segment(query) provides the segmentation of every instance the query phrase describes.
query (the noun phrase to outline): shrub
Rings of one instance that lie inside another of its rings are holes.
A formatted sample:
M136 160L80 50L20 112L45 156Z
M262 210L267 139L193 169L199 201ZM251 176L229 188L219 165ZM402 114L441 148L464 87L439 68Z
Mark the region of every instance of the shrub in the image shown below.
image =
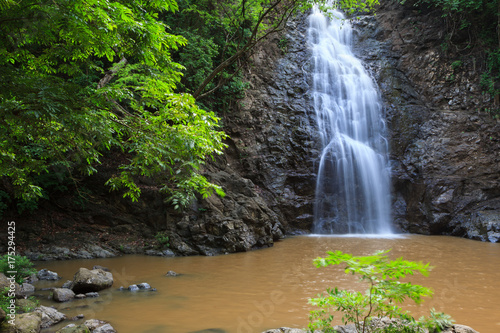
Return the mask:
M371 318L376 317L387 317L401 319L404 329L397 332L417 332L419 327L424 326L415 321L408 312L404 312L398 304L402 304L405 300L410 299L418 304L422 302L422 297L432 296L432 291L425 287L401 281L404 277L418 273L427 276L430 269L429 263L414 262L401 259L389 260L387 254L390 250L376 252L370 256L354 256L340 251L328 252L328 257L315 259L314 264L318 267L326 267L332 265L346 264L345 273L357 275L360 281L368 284L368 290L364 293L335 289L327 289L327 293L308 300L312 304L318 306L319 310L311 311L309 329L313 330L318 329L322 330L326 333L334 331L331 325L334 318L332 311L340 311L342 315L343 324L354 323L358 332L367 332Z
M0 272L4 273L8 277L13 275L7 272L12 271L16 272L15 275L15 281L20 284L24 283L24 278L28 277L31 275L36 273L36 271L33 267L34 265L27 257L23 256L16 255L12 256L6 255L2 255L0 258Z

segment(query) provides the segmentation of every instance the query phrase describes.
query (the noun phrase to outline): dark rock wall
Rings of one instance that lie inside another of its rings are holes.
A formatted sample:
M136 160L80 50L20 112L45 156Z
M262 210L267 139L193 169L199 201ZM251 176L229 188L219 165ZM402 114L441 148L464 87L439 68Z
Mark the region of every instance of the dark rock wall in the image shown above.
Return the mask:
M456 52L443 50L446 32L440 13L435 10L384 2L375 18L364 17L356 25L358 33L357 52L369 67L380 87L386 109L391 145L391 159L393 163L393 187L395 221L403 231L428 234L448 234L495 242L499 239L500 195L500 123L484 110L495 108L492 97L481 93L479 82L484 65L480 52L464 56ZM450 45L457 50L464 45Z

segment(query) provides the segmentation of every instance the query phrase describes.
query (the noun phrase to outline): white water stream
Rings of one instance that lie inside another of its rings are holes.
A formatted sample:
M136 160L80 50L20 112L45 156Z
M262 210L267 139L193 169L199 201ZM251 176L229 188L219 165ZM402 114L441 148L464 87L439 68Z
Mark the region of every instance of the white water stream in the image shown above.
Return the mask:
M359 59L354 56L351 49L352 37L352 28L341 12L333 12L334 19L326 18L318 9L314 9L309 18L308 40L312 48L314 66L313 79L313 97L315 114L321 137L322 149L316 187L315 218L314 233L327 234L355 233L360 234L391 234L390 193L390 184L387 158L388 146L385 136L385 122L378 91Z

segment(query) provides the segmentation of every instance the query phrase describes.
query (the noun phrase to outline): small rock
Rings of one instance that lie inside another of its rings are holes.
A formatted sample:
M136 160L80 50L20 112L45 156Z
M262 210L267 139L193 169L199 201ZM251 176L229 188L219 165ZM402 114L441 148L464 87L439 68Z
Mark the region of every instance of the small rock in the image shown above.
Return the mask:
M100 320L94 319L90 319L86 321L85 320L84 325L87 327L92 331L93 331L99 327L102 326L106 324L106 322Z
M58 274L49 270L45 269L41 269L37 274L37 278L40 280L59 280L60 278Z
M80 314L76 315L76 316L69 319L70 320L74 321L84 318L84 315L83 314Z
M66 316L62 313L53 308L42 306L38 307L34 311L41 314L41 326L42 328L46 328L52 326L65 319L66 319Z
M63 288L71 289L73 284L73 281L69 280L68 280L60 287Z
M31 293L35 292L35 288L32 284L28 283L23 283L21 287L24 292L27 293Z
M95 292L89 292L84 295L87 297L98 297L100 296L99 293Z
M54 288L53 293L53 299L58 302L66 302L72 300L74 297L75 299L75 294L71 289L63 288Z
M60 330L55 333L90 333L90 331L88 327L82 324L82 325L69 324Z
M128 288L129 291L135 291L139 290L139 287L138 286L134 284L135 285L130 285Z
M86 295L84 294L76 294L75 297L75 299L82 299L86 298Z
M167 276L176 276L181 275L173 271L169 271L164 275Z
M116 333L116 331L109 323L99 327L92 332L93 333Z
M145 283L141 283L137 285L139 289L151 289L151 286L147 283L143 282Z
M94 270L96 269L100 269L107 272L110 272L109 268L98 265L94 265L92 269Z

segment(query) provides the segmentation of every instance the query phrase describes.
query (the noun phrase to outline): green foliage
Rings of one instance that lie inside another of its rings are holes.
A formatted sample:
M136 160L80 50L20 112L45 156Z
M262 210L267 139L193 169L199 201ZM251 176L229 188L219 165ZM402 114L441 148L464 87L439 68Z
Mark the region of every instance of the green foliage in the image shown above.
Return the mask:
M167 27L158 17L179 9L175 1L84 0L43 2L28 0L19 2L5 1L1 4L0 74L0 175L9 181L9 190L5 190L11 198L22 198L30 208L39 199L47 196L49 186L41 179L60 169L66 170L70 179L75 180L73 174L90 175L95 173L103 155L112 150L124 155L118 171L107 183L111 189L124 191L124 196L138 201L142 187L136 182L139 177L156 178L173 190L181 190L177 183L193 181L198 185L197 190L210 191L213 187L203 188L199 169L207 157L222 152L225 134L218 130L218 119L213 112L205 111L197 106L193 97L175 92L182 76L183 67L173 61L171 54L187 42L185 38L167 32Z
M8 307L11 303L10 304L11 297L8 297L9 289L10 288L6 287L2 290L0 290L0 309L2 309L5 313L9 313L10 312L8 308Z
M169 241L169 236L164 232L158 232L155 236L155 238L157 241L159 245L159 247L163 248L167 248L170 246Z
M15 281L20 284L24 283L24 278L28 277L37 272L33 267L34 265L27 257L23 256L16 255L12 256L5 254L7 255L0 256L0 272L4 273L8 278L12 275L6 272L12 271L16 271L15 277ZM13 267L10 266L13 265Z
M327 289L327 293L308 301L320 308L311 312L309 328L312 330L321 329L328 333L332 331L331 325L334 318L330 311L340 311L342 315L343 324L354 323L358 332L365 332L369 324L371 317L381 317L400 318L406 326L410 327L415 321L408 313L403 311L398 305L409 299L418 304L422 302L422 297L432 296L432 290L419 285L414 285L409 282L401 282L406 276L418 273L427 276L430 269L430 265L419 262L406 261L401 258L390 260L387 255L389 250L377 252L370 256L355 256L338 251L328 252L328 257L315 259L314 264L318 267L326 267L332 265L346 264L345 274L357 275L360 282L368 283L368 289L365 293L335 289Z
M480 83L483 90L493 96L500 93L500 89L498 83L495 86L495 82L500 82L500 49L495 49L497 50L492 51L487 54L486 69L481 76L481 80Z
M449 315L441 312L436 312L434 308L430 310L430 317L427 318L423 317L420 318L419 321L422 325L424 327L428 329L429 333L438 333L443 331L449 327L453 326L454 320Z

